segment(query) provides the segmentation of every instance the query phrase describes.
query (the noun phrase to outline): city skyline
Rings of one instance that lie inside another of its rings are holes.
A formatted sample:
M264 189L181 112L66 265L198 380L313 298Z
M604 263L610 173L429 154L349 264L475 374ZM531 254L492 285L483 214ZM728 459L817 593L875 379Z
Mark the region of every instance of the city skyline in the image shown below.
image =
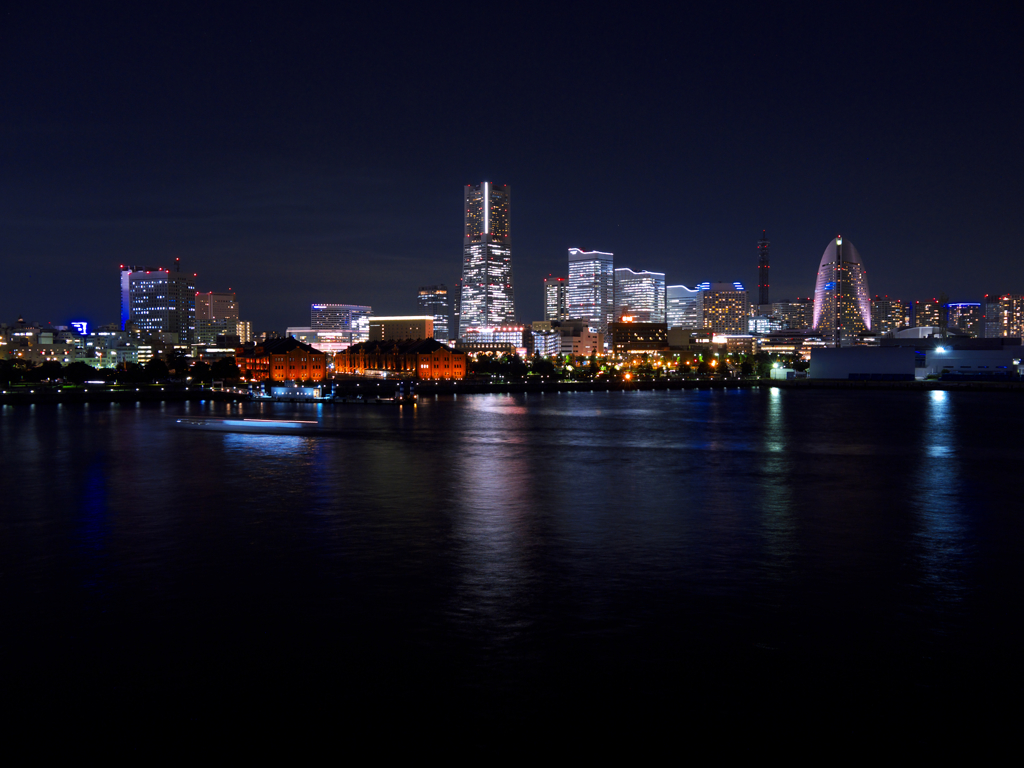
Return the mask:
M608 16L551 12L539 30L529 13L503 24L499 35L510 51L501 93L489 89L490 74L466 69L454 43L489 18L487 11L423 35L424 19L403 18L382 26L371 9L343 19L328 13L274 23L258 13L244 19L214 8L197 29L189 12L70 10L56 18L31 7L13 11L1 32L5 110L0 240L9 277L0 288L0 312L58 325L81 316L96 325L117 321L107 278L111 264L187 265L201 291L236 291L256 332L301 323L312 301L368 304L389 315L412 312L420 285L454 285L461 272L459 187L498 178L516 188L515 274L518 321L543 318L542 279L560 272L570 246L613 252L621 262L663 272L671 285L735 279L756 286L757 234L770 231L773 301L810 294L809 264L817 260L823 240L841 232L862 248L876 292L910 300L947 294L953 302L980 302L985 294L1024 292L1024 266L1015 257L1024 162L1016 133L1021 105L1006 97L1018 82L1014 25L967 8L924 18L908 9L891 9L883 19L751 9L726 19L713 10L614 21L621 43L579 61L562 43L610 27ZM820 35L834 27L875 54L838 60ZM467 92L479 93L497 117L487 126L456 119ZM821 119L839 104L843 117L824 130ZM186 62L171 53L184 45L193 51ZM750 41L773 40L770 51ZM657 109L659 120L637 120Z

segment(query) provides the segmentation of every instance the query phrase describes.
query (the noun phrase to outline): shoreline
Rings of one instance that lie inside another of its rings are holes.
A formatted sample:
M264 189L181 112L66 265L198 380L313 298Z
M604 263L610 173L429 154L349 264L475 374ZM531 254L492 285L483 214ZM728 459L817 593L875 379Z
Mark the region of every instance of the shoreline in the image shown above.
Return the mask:
M981 392L1004 391L1024 392L1024 382L904 381L865 381L814 379L774 380L768 379L726 380L659 380L620 382L572 382L556 381L495 383L473 382L417 382L416 394L423 396L470 394L492 394L657 391L702 389L726 390L772 388L793 389L935 391L966 391ZM0 392L0 405L17 405L65 403L196 402L206 400L221 402L240 402L249 400L248 395L217 390L161 388L155 385L122 388L60 387L43 385L32 389L20 387ZM318 401L323 404L346 405L340 402Z

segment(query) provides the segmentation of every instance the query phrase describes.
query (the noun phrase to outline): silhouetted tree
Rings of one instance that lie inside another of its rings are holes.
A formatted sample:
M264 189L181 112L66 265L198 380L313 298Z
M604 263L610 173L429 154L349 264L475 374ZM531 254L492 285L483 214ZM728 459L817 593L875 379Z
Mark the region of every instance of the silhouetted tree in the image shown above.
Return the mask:
M148 380L155 382L167 381L169 375L169 370L167 364L161 359L157 357L153 357L148 361L144 367L145 375Z
M233 358L222 358L214 361L211 366L211 378L221 380L231 380L240 378L240 371Z
M205 383L209 383L212 379L212 373L211 366L207 363L203 361L197 361L190 367L190 374L194 382Z
M67 381L80 385L86 381L98 378L97 370L82 361L75 361L64 367L63 374L63 378Z

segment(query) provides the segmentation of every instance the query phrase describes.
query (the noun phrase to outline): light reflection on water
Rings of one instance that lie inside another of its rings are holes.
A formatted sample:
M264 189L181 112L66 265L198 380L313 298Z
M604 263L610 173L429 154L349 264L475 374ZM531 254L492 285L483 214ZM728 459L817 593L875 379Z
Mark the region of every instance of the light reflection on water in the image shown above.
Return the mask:
M965 587L964 572L966 566L963 515L973 504L963 491L959 470L963 461L958 433L958 421L948 391L932 391L929 395L920 435L921 445L913 502L917 510L920 526L917 536L922 546L922 560L925 576L930 585L939 589L945 599L960 600Z
M406 656L427 667L449 651L464 665L501 666L506 683L562 642L567 665L578 655L602 669L619 657L665 665L721 647L736 655L770 653L856 658L885 653L921 654L920 637L931 636L929 654L952 654L976 626L1005 627L1006 602L990 596L1023 586L1009 562L1024 545L1014 483L1000 481L1017 472L1024 412L1016 399L1002 394L798 391L774 388L726 393L706 391L469 396L425 400L415 409L254 404L2 408L0 446L7 495L0 527L7 640L30 658L32 642L77 631L95 654L142 620L154 628L139 645L154 644L174 673L178 650L199 638L220 637L231 650L253 643L259 658L318 658L363 637L362 653L382 664ZM173 420L184 413L317 418L332 436L245 435L174 429ZM271 628L303 626L304 630L260 644ZM977 428L998 411L1000 429ZM323 637L320 653L305 647Z

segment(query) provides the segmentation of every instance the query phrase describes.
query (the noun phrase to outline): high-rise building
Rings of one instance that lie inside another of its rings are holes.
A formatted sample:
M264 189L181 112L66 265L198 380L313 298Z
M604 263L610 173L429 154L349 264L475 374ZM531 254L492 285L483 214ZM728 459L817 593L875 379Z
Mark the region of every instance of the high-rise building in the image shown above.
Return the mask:
M924 301L918 300L914 302L913 313L913 323L914 327L942 327L942 323L943 307L939 299L934 299Z
M421 287L418 293L418 305L426 314L430 314L433 318L433 328L434 338L443 343L450 342L449 329L450 306L448 289L444 284Z
M949 303L945 306L948 328L975 337L982 336L982 317L981 304L976 302L966 302L964 303Z
M224 318L238 319L239 315L236 294L232 292L209 292L196 294L196 320L212 320Z
M515 320L510 229L510 190L508 186L483 182L478 185L465 187L465 207L462 288L458 335L462 339L469 330L513 324Z
M585 251L572 247L568 252L568 279L567 304L569 319L585 319L594 332L607 333L608 323L613 322L614 306L614 277L613 254L595 251Z
M549 321L562 321L568 319L568 307L567 303L568 279L561 277L547 276L544 280L544 320Z
M867 277L862 259L852 243L837 235L827 246L820 261L817 273L814 302L813 330L820 333L826 344L837 346L852 346L860 334L871 329L871 311Z
M203 344L210 344L215 342L218 336L239 337L240 344L245 333L239 331L239 313L235 292L208 292L196 294L196 323L195 342Z
M985 295L985 335L990 338L1011 337L1019 337L1024 338L1024 295L1016 294L1004 294L999 296L991 295Z
M770 303L769 294L769 249L770 243L766 236L766 231L763 229L762 236L757 245L758 257L759 304L760 305L766 305Z
M679 328L700 329L703 324L703 292L698 288L689 288L684 285L667 286L666 319L668 328Z
M311 304L311 312L310 329L316 331L334 331L342 343L354 344L369 340L369 319L372 314L372 307L364 305L324 304Z
M877 295L871 301L871 330L878 334L887 334L910 326L912 308L907 306L904 302L898 299L892 299L887 296L882 297Z
M614 314L616 320L624 316L631 316L635 322L666 323L666 296L665 273L644 271L636 272L628 268L619 268L614 270Z
M131 265L120 265L120 326L121 330L125 330L131 314L130 283L130 277L133 272L156 272L162 270L162 268Z
M194 276L164 269L146 270L121 266L122 287L127 280L128 292L128 317L124 318L124 295L122 289L122 323L133 322L140 330L152 333L168 333L176 335L178 344L187 345L193 344L196 324L195 303L196 294Z
M699 287L703 293L703 326L714 333L725 334L747 334L747 320L749 316L747 293L743 285L739 282L730 283L722 282L704 282Z
M810 328L813 320L813 300L809 298L804 300L776 302L772 304L771 315L782 321L785 329L797 330Z
M982 320L982 325L983 337L988 338L996 338L1000 336L1001 326L1001 315L999 303L999 296L996 294L986 294L983 299L982 306L983 313Z

